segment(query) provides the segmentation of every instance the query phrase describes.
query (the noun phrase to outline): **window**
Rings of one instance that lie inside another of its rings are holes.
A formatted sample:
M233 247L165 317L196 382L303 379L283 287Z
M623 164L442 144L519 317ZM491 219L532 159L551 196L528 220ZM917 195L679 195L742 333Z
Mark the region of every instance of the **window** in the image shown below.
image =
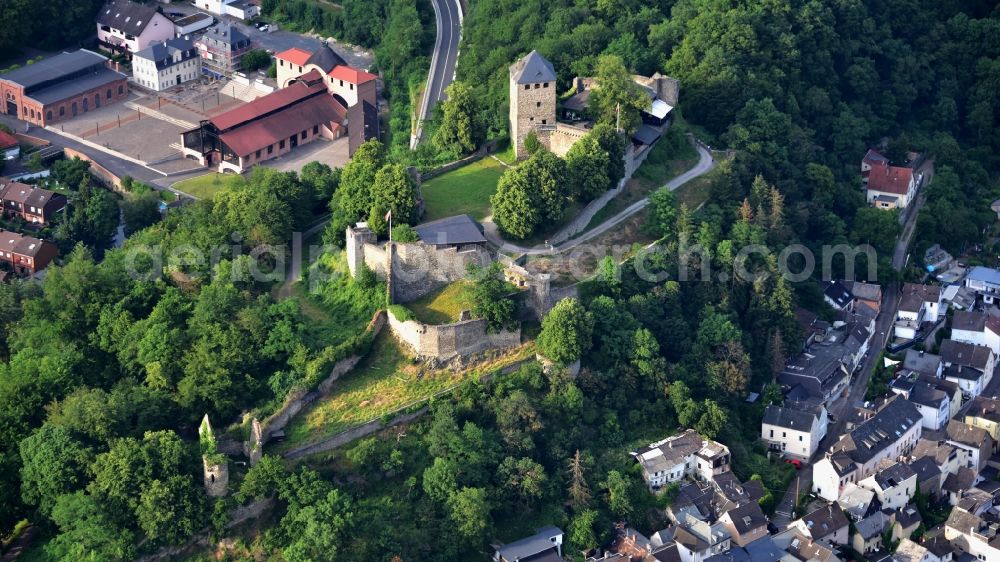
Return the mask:
M273 153L273 144L267 147L267 154L269 155Z
M124 87L123 85L119 85L118 90L118 94L121 95L124 93Z
M801 442L803 441L803 437L801 434L799 437L799 441Z
M353 92L354 88L354 84L350 84L350 90L352 90Z
M284 149L285 147L285 140L281 140L279 143L279 149Z
M339 80L341 88L342 86L343 88L344 84L343 80Z
M59 115L60 117L65 115L65 106L60 106L59 111Z
M530 85L529 84L525 84L524 88L525 90L529 90L530 89Z
M541 88L540 87L540 84L536 83L535 85L534 83L534 88L537 89Z
M307 135L307 131L302 131L300 135L300 140L305 140Z
M540 102L536 102L536 107L540 107L541 106L541 102L539 101Z
M770 430L770 437L774 438L774 430L772 430L774 429Z
M319 132L319 126L317 125L316 124L313 128L313 135L317 135Z
M258 159L260 159L261 155L261 150L257 150L255 154L255 158Z
M783 438L787 437L787 433L786 432L782 432L782 436Z
M53 114L51 110L48 110L46 114L46 120L51 121L53 118Z
M282 68L284 65L284 60L280 60L279 58L279 64Z
M534 118L533 117L529 117L529 121L532 122L534 121Z
M547 124L547 120L545 119L543 119L542 122L543 126L545 124Z
M106 90L106 99L110 100L112 97L112 91L110 88Z

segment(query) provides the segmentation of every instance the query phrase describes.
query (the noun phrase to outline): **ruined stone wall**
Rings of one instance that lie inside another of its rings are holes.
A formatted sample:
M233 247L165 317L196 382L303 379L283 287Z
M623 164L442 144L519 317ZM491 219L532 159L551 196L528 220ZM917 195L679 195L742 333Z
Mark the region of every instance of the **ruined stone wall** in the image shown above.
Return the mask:
M428 325L412 320L401 322L389 310L388 315L388 325L396 338L411 349L419 359L436 364L446 364L456 359L464 358L488 349L504 349L520 345L520 329L493 333L487 331L487 324L485 320L477 319L442 325Z
M558 123L554 131L549 134L547 146L551 152L560 157L565 157L571 147L579 140L587 134L590 130L563 123Z
M409 244L394 244L394 254L392 260L392 295L394 304L410 302L446 285L466 278L468 265L473 264L483 267L487 266L493 261L487 249L478 245L471 245L457 248L451 247L440 248L420 242Z

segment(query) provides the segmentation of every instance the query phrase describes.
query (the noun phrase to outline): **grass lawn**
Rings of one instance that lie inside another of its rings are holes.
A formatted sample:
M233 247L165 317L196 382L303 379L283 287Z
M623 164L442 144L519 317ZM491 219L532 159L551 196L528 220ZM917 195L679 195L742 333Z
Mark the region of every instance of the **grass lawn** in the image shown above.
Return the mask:
M286 439L277 445L272 452L283 452L311 442L316 442L444 391L471 377L478 377L510 362L530 356L535 352L532 345L523 346L494 361L481 364L473 369L457 372L449 370L430 370L425 366L413 362L386 329L377 339L370 354L352 371L337 382L331 394L294 418L286 428Z
M472 282L463 280L448 285L430 293L421 298L406 305L414 314L418 320L427 324L444 324L458 321L460 314L463 310L471 310L473 306L471 290Z
M385 285L380 283L372 287L362 287L349 276L343 251L323 255L312 267L321 269L331 277L310 290L309 278L292 286L291 295L298 300L302 319L305 324L304 342L312 349L319 349L325 346L341 342L363 330L376 310L385 305ZM315 271L311 271L310 275L320 275Z
M243 176L236 174L230 174L211 173L192 178L175 183L172 187L199 199L211 199L214 194L222 190L227 189L239 183L244 181Z
M711 183L714 176L714 171L694 179L677 188L674 192L676 203L679 207L682 203L687 205L689 209L694 210L698 208L708 201L710 194Z
M481 220L490 213L489 197L496 191L497 183L505 168L502 164L491 158L487 157L478 161L428 180L421 188L426 208L424 220L429 221L460 214L467 214L477 220Z

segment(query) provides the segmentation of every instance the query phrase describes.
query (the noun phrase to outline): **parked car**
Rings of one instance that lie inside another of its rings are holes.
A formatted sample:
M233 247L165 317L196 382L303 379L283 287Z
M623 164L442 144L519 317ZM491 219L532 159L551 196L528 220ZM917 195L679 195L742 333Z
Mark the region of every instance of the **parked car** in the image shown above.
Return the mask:
M785 462L794 466L796 470L801 470L803 465L801 461L797 459L785 459Z

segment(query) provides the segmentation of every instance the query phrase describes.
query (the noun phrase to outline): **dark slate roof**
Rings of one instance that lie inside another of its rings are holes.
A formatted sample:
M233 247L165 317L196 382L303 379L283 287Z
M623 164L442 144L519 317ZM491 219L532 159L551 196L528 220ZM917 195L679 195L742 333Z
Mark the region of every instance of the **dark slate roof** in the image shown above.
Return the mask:
M424 243L432 245L449 245L482 243L487 242L478 224L469 215L456 215L417 225L415 229L418 236Z
M956 475L949 473L942 486L942 489L949 492L958 494L971 488L976 478L976 474L974 470L966 467L960 467Z
M981 418L996 422L1000 422L1000 400L985 396L980 395L973 398L970 406L967 411L967 415Z
M869 420L857 427L835 444L833 448L837 450L843 450L857 463L863 464L897 440L915 425L920 423L921 415L915 405L899 396L894 396Z
M958 365L976 368L981 371L986 368L991 352L990 348L974 344L947 339L942 342L940 350L943 361L947 364Z
M825 537L834 533L844 527L848 526L848 521L839 505L831 504L820 508L806 515L802 519L813 538L818 539Z
M763 423L800 431L809 431L817 417L815 412L801 410L801 409L782 406L769 405L764 412Z
M78 72L97 65L103 65L108 59L98 54L84 49L80 49L75 51L62 53L0 75L0 79L9 81L20 85L27 89L52 81L57 80L71 73Z
M983 369L978 369L960 365L952 365L943 369L942 376L949 379L976 380L982 377L984 373Z
M903 364L904 368L910 370L923 374L937 376L937 370L941 363L941 356L912 349L907 349Z
M828 284L824 292L825 296L831 299L835 303L838 308L842 308L848 305L852 300L852 296L849 290L839 281L834 280Z
M158 69L166 68L175 64L186 62L197 55L192 40L188 38L178 37L161 42L152 44L148 47L135 53L134 57L151 60L157 63L163 61L163 65L157 64ZM173 59L177 52L181 54L180 60L175 63Z
M29 97L43 104L49 104L74 97L90 90L95 89L127 79L126 75L102 66L93 72L57 84L52 87L39 90L30 94Z
M950 420L946 428L947 438L951 441L968 445L975 447L979 447L990 438L988 432L984 429L975 427L971 425L955 420Z
M150 22L160 10L159 8L149 4L141 4L125 0L114 0L102 7L97 16L97 25L106 25L130 35L137 36L141 35Z
M738 546L733 546L730 550L716 554L704 559L704 562L747 562L756 561L756 559L752 558L746 550Z
M903 509L896 512L896 521L901 527L905 529L921 522L922 520L919 511L911 504L903 508Z
M781 559L785 553L777 548L770 536L765 536L747 544L744 548L754 562L775 562Z
M873 477L882 490L886 490L900 484L911 477L915 476L915 471L908 465L901 463L897 463L879 471Z
M345 60L331 49L328 44L323 44L307 60L306 64L313 64L321 68L324 72L328 73L334 68L339 65L348 66Z
M727 512L732 521L737 532L742 535L767 525L768 520L759 506L756 502L747 502L742 505L735 507Z
M916 473L918 482L924 482L932 478L940 477L941 471L938 465L933 458L924 456L911 463L910 468Z
M865 539L870 539L881 534L889 523L889 518L884 515L881 511L878 511L855 524L857 532Z
M940 287L927 285L909 283L905 283L902 291L902 295L898 309L901 311L914 312L918 312L925 302L939 302L941 293Z
M551 63L536 51L532 50L529 54L515 62L510 68L510 74L515 83L520 84L525 84L545 82L554 82L556 79L556 74Z
M212 40L219 43L229 45L232 50L236 50L232 46L244 43L250 43L249 37L242 32L237 26L226 23L222 23L216 27L211 28L203 36L202 40Z
M647 124L642 124L632 136L632 140L640 144L651 145L655 143L661 136L660 132L655 128Z

